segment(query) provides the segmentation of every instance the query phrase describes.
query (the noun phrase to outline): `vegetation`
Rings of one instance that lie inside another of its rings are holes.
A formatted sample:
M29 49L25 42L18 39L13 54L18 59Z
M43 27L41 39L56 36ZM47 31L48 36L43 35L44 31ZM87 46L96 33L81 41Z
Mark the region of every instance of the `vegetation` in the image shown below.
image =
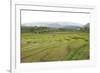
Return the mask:
M38 27L34 26L36 27L21 27L21 62L24 63L37 62L54 61L58 61L75 60L84 60L89 59L89 32L86 27L82 28L78 29L80 30L75 29L71 29L70 31L70 29L62 28L54 28L42 27Z

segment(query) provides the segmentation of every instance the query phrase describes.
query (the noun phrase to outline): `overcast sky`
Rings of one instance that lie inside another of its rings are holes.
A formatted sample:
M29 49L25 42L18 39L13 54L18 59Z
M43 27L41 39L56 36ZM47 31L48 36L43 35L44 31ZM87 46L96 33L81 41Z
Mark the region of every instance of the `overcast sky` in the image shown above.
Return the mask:
M73 22L83 24L83 25L89 22L90 22L90 14L75 13L69 13L55 12L50 12L36 11L22 11L21 16L21 24L23 24L23 25L27 23L43 22Z

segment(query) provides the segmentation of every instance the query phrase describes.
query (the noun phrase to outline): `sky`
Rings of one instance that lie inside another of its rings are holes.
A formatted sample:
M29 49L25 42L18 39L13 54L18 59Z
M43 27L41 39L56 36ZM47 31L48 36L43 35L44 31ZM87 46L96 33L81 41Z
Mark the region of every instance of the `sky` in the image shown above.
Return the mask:
M21 14L21 24L23 25L27 23L31 23L44 22L70 22L79 23L83 25L88 24L86 23L90 22L90 14L76 13L69 13L55 12L50 12L36 11L22 11Z

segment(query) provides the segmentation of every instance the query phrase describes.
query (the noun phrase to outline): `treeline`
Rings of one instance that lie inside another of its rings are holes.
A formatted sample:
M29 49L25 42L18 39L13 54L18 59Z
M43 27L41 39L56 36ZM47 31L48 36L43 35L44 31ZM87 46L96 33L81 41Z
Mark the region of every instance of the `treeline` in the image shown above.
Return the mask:
M80 28L80 30L85 32L89 32L90 28L90 23L87 23L87 24Z
M34 26L36 27L31 27L21 26L21 31L22 33L26 32L39 33L43 33L56 32L61 32L72 31L72 32L76 31L89 32L89 27L85 26L84 27L72 28L54 28L44 27L40 27Z
M50 28L46 27L40 27L34 26L36 27L31 27L21 26L21 32L30 32L37 33L50 32L52 30Z

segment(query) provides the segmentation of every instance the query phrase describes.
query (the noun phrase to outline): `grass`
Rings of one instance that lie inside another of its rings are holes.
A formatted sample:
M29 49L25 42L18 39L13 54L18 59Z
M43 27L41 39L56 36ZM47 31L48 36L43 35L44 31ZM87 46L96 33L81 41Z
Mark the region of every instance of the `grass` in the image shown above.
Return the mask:
M87 32L61 32L45 33L33 33L29 32L31 33L21 33L21 62L23 63L38 62L53 61L60 61L75 60L84 60L89 59L89 33Z

